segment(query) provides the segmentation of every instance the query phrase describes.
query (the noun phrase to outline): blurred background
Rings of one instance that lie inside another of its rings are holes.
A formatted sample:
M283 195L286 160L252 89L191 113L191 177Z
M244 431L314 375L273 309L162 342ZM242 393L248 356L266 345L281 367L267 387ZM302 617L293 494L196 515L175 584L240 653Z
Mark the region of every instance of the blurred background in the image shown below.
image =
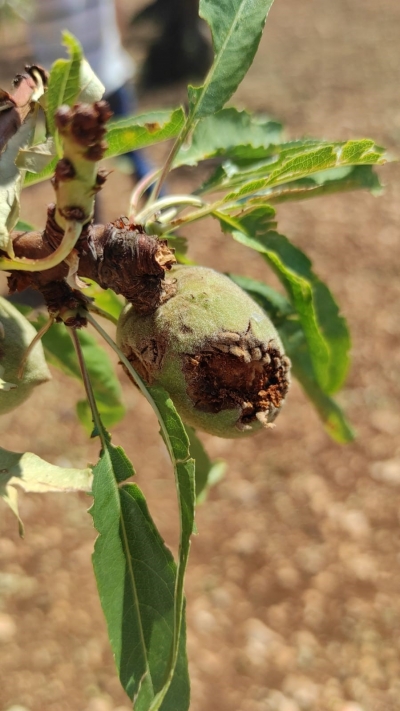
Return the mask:
M353 338L353 366L340 400L357 432L355 443L343 447L331 442L296 382L275 429L240 442L203 436L210 454L228 461L227 475L197 512L198 535L193 539L186 588L193 711L400 711L400 544L398 495L400 490L400 309L399 166L395 163L378 170L386 190L378 199L361 192L278 207L279 229L310 255L316 272L327 281L348 320ZM0 504L0 710L7 711L127 711L131 707L117 680L89 559L95 536L85 495L20 495L20 511L26 526L26 540L20 541L13 516ZM400 4L395 0L306 0L275 0L255 62L232 103L282 119L290 139L307 135L336 140L369 136L398 156L400 150ZM53 382L41 386L23 407L0 419L1 445L15 451L29 450L54 463L77 466L96 461L98 444L88 440L75 415L75 401L84 396L79 386L55 371ZM128 415L113 431L113 442L123 445L137 469L137 482L147 496L150 510L168 545L176 551L177 515L172 473L153 413L120 372ZM232 241L211 222L190 231L190 256L201 264L276 282L261 259ZM0 77L3 88L30 57L24 22L2 19L0 30ZM130 24L131 15L147 3L121 0L118 5L124 44L140 69L155 31L151 21L139 30ZM129 178L115 170L102 193L107 220L126 212L131 186ZM178 82L138 92L140 110L185 102L185 84ZM22 218L42 226L47 203L53 199L51 185L39 185L24 192ZM191 191L194 172L186 168L168 178L171 192ZM163 144L148 154L158 164L168 150Z

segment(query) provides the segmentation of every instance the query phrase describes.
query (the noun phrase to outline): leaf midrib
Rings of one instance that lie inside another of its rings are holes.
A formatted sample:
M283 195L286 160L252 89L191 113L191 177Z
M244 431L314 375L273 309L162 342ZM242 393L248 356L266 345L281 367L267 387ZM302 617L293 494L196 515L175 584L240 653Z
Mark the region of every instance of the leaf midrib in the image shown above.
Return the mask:
M201 106L203 100L206 92L213 79L214 76L218 68L224 51L233 33L238 21L242 14L243 9L248 0L243 0L241 7L232 24L231 29L228 33L225 40L220 49L214 60L213 65L202 87L202 90L194 109L192 113L192 118L195 118L195 116Z

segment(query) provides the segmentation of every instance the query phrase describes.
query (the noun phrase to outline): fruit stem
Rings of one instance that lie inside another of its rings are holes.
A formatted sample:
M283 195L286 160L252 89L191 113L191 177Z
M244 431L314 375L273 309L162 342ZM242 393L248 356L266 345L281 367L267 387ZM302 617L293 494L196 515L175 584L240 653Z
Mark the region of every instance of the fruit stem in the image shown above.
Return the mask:
M106 435L97 406L91 382L84 358L80 341L79 340L76 329L68 328L72 340L75 348L84 385L89 405L92 413L92 417L95 428L95 432L100 438L103 448L106 449L107 445Z
M95 314L104 318L108 320L115 325L119 324L118 323L118 319L108 312L98 306L94 303L89 303L87 306L88 310Z
M192 195L172 195L160 199L150 205L146 205L142 211L137 214L136 221L140 224L146 224L149 220L152 217L156 218L158 212L166 208L177 206L182 205L180 206L192 205L198 207L203 207L205 204L202 199Z
M171 168L176 155L186 139L189 133L197 122L192 120L191 116L189 115L183 128L172 147L158 178L151 195L147 204L149 206L157 200L163 183Z
M159 168L146 175L139 181L131 195L130 201L129 212L129 217L130 221L136 220L136 214L138 206L139 201L143 194L149 186L154 183L155 179L159 173Z

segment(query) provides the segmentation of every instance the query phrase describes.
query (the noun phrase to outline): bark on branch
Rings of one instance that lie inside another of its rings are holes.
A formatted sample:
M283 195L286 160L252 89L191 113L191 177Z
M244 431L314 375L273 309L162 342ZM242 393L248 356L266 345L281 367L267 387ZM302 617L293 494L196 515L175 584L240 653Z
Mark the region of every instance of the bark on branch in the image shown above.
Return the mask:
M77 276L89 278L105 289L109 288L131 301L140 312L147 313L152 311L172 294L174 284L165 279L165 272L171 268L176 261L172 251L168 246L166 241L145 233L138 227L130 224L126 218L119 218L116 222L105 225L86 225L75 248L78 265ZM8 280L10 292L20 291L30 286L42 292L52 313L71 307L72 301L84 302L85 296L67 284L66 279L69 273L70 267L65 261L53 268L42 272L11 271ZM12 237L15 256L40 259L51 254L59 244L63 236L63 232L55 221L55 205L50 205L46 229L42 232L13 232Z

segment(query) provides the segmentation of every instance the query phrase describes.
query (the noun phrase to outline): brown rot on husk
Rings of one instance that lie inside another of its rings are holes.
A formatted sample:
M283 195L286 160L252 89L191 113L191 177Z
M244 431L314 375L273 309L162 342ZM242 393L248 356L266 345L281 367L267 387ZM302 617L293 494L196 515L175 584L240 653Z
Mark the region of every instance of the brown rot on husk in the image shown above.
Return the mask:
M231 438L249 435L264 426L269 428L281 409L290 384L290 361L285 355L280 339L275 328L263 310L241 289L227 277L213 270L201 267L174 266L169 274L176 284L171 297L150 314L142 314L130 303L120 316L117 332L118 345L147 384L161 385L167 390L184 422L194 427L221 437Z

